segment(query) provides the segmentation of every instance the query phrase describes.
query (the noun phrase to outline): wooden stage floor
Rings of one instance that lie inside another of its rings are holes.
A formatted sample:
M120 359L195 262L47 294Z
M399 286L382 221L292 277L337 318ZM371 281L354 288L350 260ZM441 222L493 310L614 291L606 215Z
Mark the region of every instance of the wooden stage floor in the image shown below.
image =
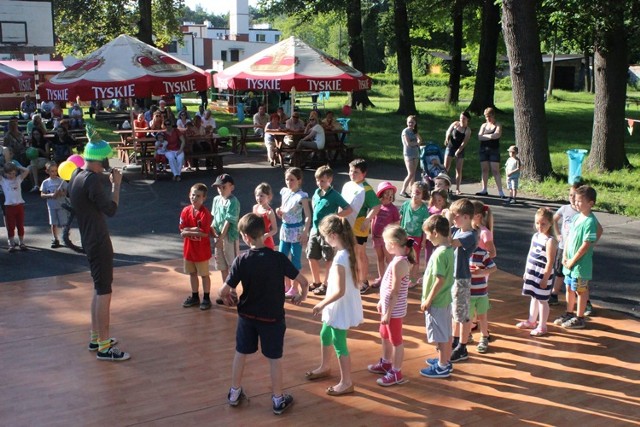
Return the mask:
M492 276L490 287L490 328L493 339L488 353L480 356L470 344L470 359L455 365L455 371L449 379L430 379L419 376L425 358L435 356L434 347L426 343L418 289L412 290L405 330L406 355L403 371L410 382L385 389L375 384L376 376L367 372L366 365L379 359L378 317L375 312L378 293L364 295L366 323L348 333L357 393L337 398L324 394L327 387L338 382L335 377L312 382L304 380L304 372L318 365L320 321L312 316L310 308L319 297L312 296L301 308L288 304L284 364L284 387L296 399L292 408L279 418L271 413L268 363L259 353L249 357L243 385L251 400L231 409L226 402L234 346L236 310L219 307L206 311L182 308L181 303L189 293L188 278L181 273L181 260L116 268L111 328L121 347L132 354L132 360L121 363L99 362L87 348L91 287L88 273L0 284L0 424L8 426L80 426L117 425L168 426L221 425L250 426L280 424L290 426L469 425L603 426L640 425L640 335L637 320L601 309L582 331L568 331L552 326L548 337L534 338L512 326L527 313L528 299L520 295L520 278L499 271ZM212 272L214 291L220 286L219 272ZM562 307L552 307L551 319L561 313ZM334 358L333 373L339 372Z

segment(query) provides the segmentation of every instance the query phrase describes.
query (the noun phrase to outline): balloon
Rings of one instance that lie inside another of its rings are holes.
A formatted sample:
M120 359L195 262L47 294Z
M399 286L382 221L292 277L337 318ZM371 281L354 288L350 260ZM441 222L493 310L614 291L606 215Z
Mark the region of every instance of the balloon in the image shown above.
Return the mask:
M75 154L73 154L66 160L73 163L78 167L83 167L85 163L85 162L82 156Z
M229 129L226 127L222 127L218 129L217 132L220 136L225 137L229 135Z
M68 161L63 161L58 167L58 173L61 178L67 181L69 181L74 171L78 168L74 162L66 160Z
M350 116L352 111L351 107L348 105L344 105L342 109L342 112L344 116Z
M34 160L34 159L38 158L38 154L39 154L38 150L34 147L31 147L27 148L25 153L27 158L30 160Z

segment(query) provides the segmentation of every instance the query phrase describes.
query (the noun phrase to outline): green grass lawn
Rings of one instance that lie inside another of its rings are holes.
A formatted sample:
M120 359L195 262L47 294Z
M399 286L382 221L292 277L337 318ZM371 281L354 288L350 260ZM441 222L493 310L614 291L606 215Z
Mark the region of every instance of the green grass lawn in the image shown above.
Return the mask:
M593 122L593 94L554 91L554 95L546 104L549 143L554 175L541 183L521 181L521 192L550 200L563 200L567 192L566 178L568 169L567 149L574 148L589 149ZM405 118L395 113L398 106L397 89L391 86L383 86L370 91L370 97L376 107L365 111L352 111L347 142L359 145L357 153L373 161L403 163L400 136L406 122ZM596 209L640 218L640 167L640 129L632 136L626 134L625 142L627 155L634 169L607 173L596 173L583 170L583 178L599 192ZM456 120L462 110L431 99L442 98L442 88L416 88L416 105L419 112L418 122L420 132L424 139L442 144L446 130L452 121ZM497 117L504 127L501 145L505 152L503 157L506 161L506 147L515 143L511 91L497 91L495 98L497 107L502 111ZM480 172L475 135L483 121L484 117L473 117L470 124L473 134L470 149L465 153L464 180L470 182L479 180ZM347 99L346 95L332 93L325 107L334 111L337 117L342 116L341 110ZM112 133L113 128L106 122L94 122L106 141L118 141L118 136ZM226 126L233 132L231 125L238 122L234 115L216 112L215 117L219 127ZM626 116L640 119L640 107L631 104ZM464 89L461 93L461 106L467 106L472 94ZM190 111L197 111L195 104L187 104ZM626 127L626 123L619 124Z

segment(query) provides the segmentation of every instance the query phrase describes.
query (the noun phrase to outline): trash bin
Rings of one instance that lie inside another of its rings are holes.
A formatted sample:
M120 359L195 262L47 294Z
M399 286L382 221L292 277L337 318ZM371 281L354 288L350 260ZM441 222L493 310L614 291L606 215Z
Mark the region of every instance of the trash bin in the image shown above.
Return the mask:
M244 121L245 117L244 107L244 103L237 103L237 117L239 122L241 123Z
M339 118L335 120L338 121L341 125L343 129L343 130L347 131L349 130L349 126L348 124L350 120L350 118ZM343 142L343 144L346 140L346 134L342 134L341 142Z
M176 111L178 111L178 112L182 109L183 105L182 102L182 98L181 94L175 94L174 96Z
M581 179L582 175L582 164L585 156L588 152L588 150L582 149L571 149L567 151L569 163L568 183L572 184Z

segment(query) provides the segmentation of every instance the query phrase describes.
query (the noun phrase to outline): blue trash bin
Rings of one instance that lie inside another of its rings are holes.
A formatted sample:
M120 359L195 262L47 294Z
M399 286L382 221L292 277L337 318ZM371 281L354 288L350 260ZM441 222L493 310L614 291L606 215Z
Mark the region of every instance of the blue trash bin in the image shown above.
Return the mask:
M182 109L183 105L182 102L182 98L181 94L175 94L174 96L176 111L178 111L178 112Z
M581 179L582 175L582 164L585 157L589 150L581 149L571 149L566 152L568 156L569 162L568 183L573 184L577 181Z
M350 120L350 118L339 118L335 120L338 121L341 125L343 129L343 130L347 131L349 130L349 126L348 124ZM343 144L346 140L346 134L342 134L341 142L343 142Z

